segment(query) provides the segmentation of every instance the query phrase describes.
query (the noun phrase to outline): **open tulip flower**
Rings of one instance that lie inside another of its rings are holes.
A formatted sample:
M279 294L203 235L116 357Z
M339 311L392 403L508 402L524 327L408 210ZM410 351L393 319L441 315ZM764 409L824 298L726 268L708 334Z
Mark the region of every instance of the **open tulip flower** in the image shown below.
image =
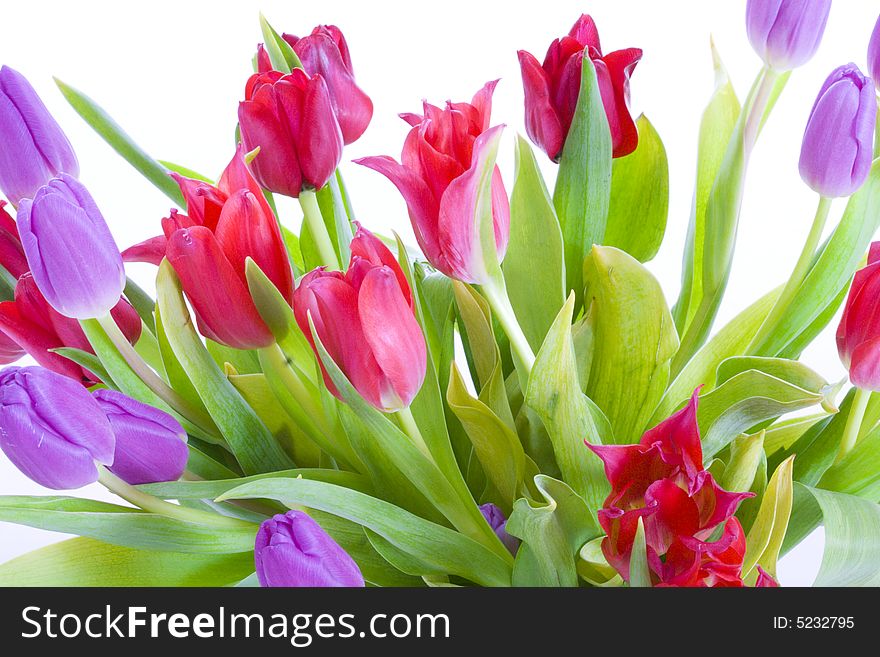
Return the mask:
M424 103L418 113L401 113L401 157L344 155L390 100L360 88L382 77L407 90L396 59L363 52L356 82L347 40L338 26L321 25L297 38L260 19L261 45L240 53L242 98L212 99L199 116L221 103L239 122L216 140L236 149L216 183L181 164L154 159L85 94L58 82L74 109L176 208L142 233L156 236L120 252L61 128L22 75L4 66L0 74L0 354L0 450L24 476L53 491L99 484L126 504L49 495L0 497L0 520L83 536L0 564L0 585L94 584L301 587L612 587L777 588L795 581L787 552L822 523L827 546L814 583L820 586L880 586L880 406L880 179L876 84L853 63L833 68L815 99L782 98L789 80L807 69L832 21L830 0L749 0L745 5L738 56L758 69L750 91L731 79L713 47L714 89L696 64L663 73L711 92L693 139L665 134L630 106L629 80L643 56L641 48L604 51L593 19L586 14L539 59L519 51L523 86L509 89L519 109L492 117L497 80L485 84L468 102ZM649 262L663 247L672 187L682 184L668 164L691 150L695 142L697 181L676 191L693 199L679 282ZM740 223L782 226L805 246L786 280L774 280L774 262L735 254ZM763 185L792 209L799 193L819 196L812 225L744 199ZM850 28L843 45L876 76L880 62L880 27ZM812 370L800 357L834 350L825 329L838 317L837 352L850 377ZM756 299L735 309L724 296L730 282L750 274ZM371 208L369 186L388 182L404 201ZM679 94L667 93L646 103L696 117ZM754 147L775 130L777 150L803 130L800 154ZM110 220L135 222L153 209L126 186L131 215ZM376 44L374 25L346 26L351 43ZM419 71L443 37L422 29ZM761 158L767 179L746 185L750 165ZM504 130L519 113L529 139ZM465 41L473 27L459 20L455 36ZM484 74L477 61L458 78ZM25 356L38 366L12 365Z
M583 57L589 57L595 67L602 99L611 132L614 157L622 157L634 151L638 143L638 132L629 110L629 79L642 56L642 51L637 48L630 48L603 55L596 25L590 16L582 14L566 36L553 41L542 64L526 50L518 51L525 95L526 128L530 138L554 161L559 161L574 115L580 90Z

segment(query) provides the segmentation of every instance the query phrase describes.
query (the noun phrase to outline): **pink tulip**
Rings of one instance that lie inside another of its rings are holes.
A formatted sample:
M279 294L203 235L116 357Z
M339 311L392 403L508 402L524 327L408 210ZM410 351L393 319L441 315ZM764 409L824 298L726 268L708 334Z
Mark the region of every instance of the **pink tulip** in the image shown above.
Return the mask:
M320 340L334 362L346 376L357 391L373 406L385 412L393 412L408 407L420 389L426 373L426 346L421 329L414 315L411 289L400 267L387 247L370 232L359 226L351 245L351 259L347 273L317 269L304 276L294 294L294 310L297 322L318 354L309 324L310 316ZM339 393L322 364L324 379L329 390L339 398Z
M851 381L856 387L867 390L880 391L880 316L877 312L877 301L880 294L880 242L875 242L871 246L866 267L858 271L855 275L836 335L839 355L844 365L849 369Z
M479 225L480 182L484 171L491 169L491 208L493 220L495 248L499 262L504 258L509 236L510 208L499 170L494 164L494 156L504 126L489 127L492 95L497 81L488 83L475 95L471 103L448 103L443 109L424 102L424 115L402 114L402 118L412 126L404 145L401 164L386 156L364 158L356 161L383 174L395 184L405 199L416 238L424 254L434 267L451 277L466 283L485 284L488 280L487 265L481 243Z

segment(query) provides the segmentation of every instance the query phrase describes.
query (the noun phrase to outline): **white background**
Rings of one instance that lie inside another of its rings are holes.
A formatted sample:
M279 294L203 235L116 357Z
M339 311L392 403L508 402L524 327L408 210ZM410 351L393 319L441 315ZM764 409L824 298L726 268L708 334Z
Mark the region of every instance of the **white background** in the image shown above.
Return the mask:
M715 1L595 0L588 2L545 0L538 2L451 0L435 3L347 0L224 2L152 0L148 3L94 2L4 2L0 61L26 74L69 136L80 159L83 180L102 209L121 248L158 233L170 203L103 143L66 103L52 82L53 75L93 96L153 157L174 161L214 177L231 157L237 109L259 37L258 13L261 9L278 30L302 35L319 23L339 24L348 39L359 83L375 102L374 118L365 136L346 150L343 167L359 219L372 229L395 229L412 239L405 208L395 189L381 175L347 162L356 157L378 154L398 156L407 128L396 113L419 110L421 101L467 100L486 80L502 78L495 95L493 122L509 126L500 162L509 189L512 179L512 138L523 129L522 89L516 50L527 49L541 60L551 40L566 33L581 11L594 15L606 52L635 45L645 51L632 79L632 110L646 113L664 139L670 161L671 193L669 223L661 253L649 266L661 282L671 306L677 296L682 252L692 194L698 121L714 85L708 38L713 35L742 100L761 64L745 39L744 0ZM812 62L795 72L756 149L750 168L733 275L717 326L786 278L795 262L813 214L817 198L799 179L797 164L801 135L816 92L831 69L850 60L864 68L868 40L880 8L878 1L837 0L821 48ZM819 531L781 563L782 583L809 585L818 567L823 544ZM56 534L0 523L0 562L60 538ZM838 361L832 336L835 323L803 354L806 362L832 382L846 375ZM0 494L46 494L0 457ZM282 221L295 227L300 215L291 204L281 205ZM148 286L153 271L137 265L128 272ZM78 492L85 496L109 499L96 485ZM838 201L832 211L832 227L844 204ZM551 185L554 167L543 158Z

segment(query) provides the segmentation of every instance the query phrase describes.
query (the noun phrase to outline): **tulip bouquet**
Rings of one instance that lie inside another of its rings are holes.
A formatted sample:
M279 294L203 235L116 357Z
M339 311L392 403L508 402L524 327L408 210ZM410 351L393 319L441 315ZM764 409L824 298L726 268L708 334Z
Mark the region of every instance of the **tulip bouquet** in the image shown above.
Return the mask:
M874 162L877 95L873 81L852 63L833 70L819 92L804 133L799 173L818 198L815 218L789 280L769 290L724 327L712 327L731 271L746 174L754 147L791 73L812 59L824 32L831 0L748 0L747 38L764 63L742 103L714 50L716 83L700 124L697 174L679 297L671 304L646 266L661 245L667 220L669 182L665 146L648 118L630 116L628 89L642 50L603 51L594 20L585 15L539 59L520 51L527 137L516 137L515 174L509 194L495 160L504 130L490 115L495 81L484 85L471 99L400 115L410 127L399 160L385 155L356 160L398 188L419 248L357 220L340 168L347 146L366 131L374 108L354 78L351 54L339 28L322 25L303 38L278 33L261 18L263 38L243 90L231 160L217 180L148 156L87 96L59 81L64 97L103 138L175 204L154 238L120 251L79 173L72 146L26 80L10 67L0 70L0 188L8 201L0 217L0 358L10 364L27 352L39 365L0 371L0 449L23 473L49 489L70 490L98 481L121 499L119 505L65 496L0 498L0 520L79 535L0 565L0 584L354 586L776 586L777 560L821 524L827 541L817 585L880 585L880 283L880 165ZM831 383L797 359L843 307L836 342L850 379ZM124 262L156 265L155 295L127 279ZM880 22L869 45L868 71L880 77ZM276 210L276 195L296 198L303 223ZM847 209L823 242L829 208L840 197ZM551 192L538 163L545 156L558 165Z

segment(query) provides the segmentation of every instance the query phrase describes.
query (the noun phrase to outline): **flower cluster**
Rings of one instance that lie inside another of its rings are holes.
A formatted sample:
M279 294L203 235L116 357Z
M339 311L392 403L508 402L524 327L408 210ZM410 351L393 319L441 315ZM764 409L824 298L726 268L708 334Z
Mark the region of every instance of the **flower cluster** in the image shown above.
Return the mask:
M602 544L602 550L609 563L627 580L639 520L643 523L647 548L647 560L657 586L741 586L745 539L741 524L734 515L741 501L752 496L752 493L736 493L723 490L704 466L697 418L698 390L684 408L644 434L637 445L587 445L602 459L612 490L599 513L600 522L607 535ZM713 541L713 534L721 527L721 535Z

